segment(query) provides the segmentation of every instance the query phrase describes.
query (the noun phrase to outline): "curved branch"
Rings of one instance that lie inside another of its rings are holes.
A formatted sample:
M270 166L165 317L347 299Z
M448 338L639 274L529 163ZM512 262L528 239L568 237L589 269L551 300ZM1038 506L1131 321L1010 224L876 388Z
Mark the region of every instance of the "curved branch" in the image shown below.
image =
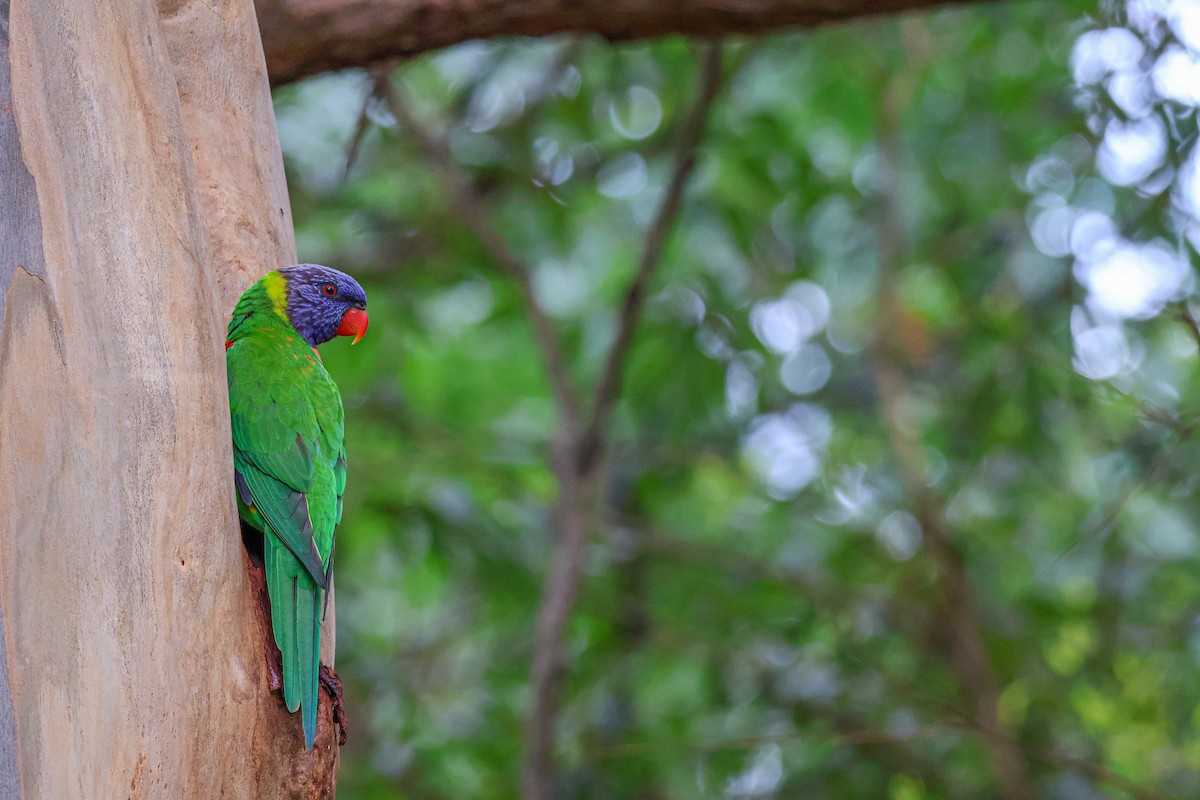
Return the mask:
M516 281L522 293L525 309L544 360L550 385L564 426L572 429L578 424L579 398L570 378L568 366L552 322L536 296L531 268L515 255L493 222L484 200L472 187L468 176L458 167L445 142L426 129L410 106L405 95L384 77L377 80L376 86L380 87L389 107L451 191L457 212L496 265Z
M585 463L598 455L599 443L620 392L624 364L640 320L650 280L658 266L669 234L679 213L684 189L695 166L697 151L704 133L709 112L721 85L722 46L719 40L710 45L701 65L698 98L682 125L672 174L651 226L647 232L635 276L628 286L619 317L616 335L610 346L596 388L591 422L580 444L580 455Z
M591 33L616 41L680 34L702 37L757 33L787 27L808 27L857 18L981 0L691 0L681 3L667 0L397 0L255 0L271 84L280 85L323 71L365 66L417 54L468 40L510 36L541 36L562 33Z
M578 427L564 427L568 458L555 464L559 488L554 517L558 534L537 617L530 675L532 706L526 725L522 793L524 800L551 800L557 769L554 747L565 666L561 652L563 633L579 593L583 572L589 522L587 505L596 488L598 468L604 448L607 417L619 391L622 365L638 323L647 284L659 261L664 243L682 203L682 194L694 164L696 150L702 138L708 114L721 84L721 42L711 43L700 65L697 100L683 123L672 177L645 242L643 254L623 305L617 336L612 344L598 385L591 419L581 437Z

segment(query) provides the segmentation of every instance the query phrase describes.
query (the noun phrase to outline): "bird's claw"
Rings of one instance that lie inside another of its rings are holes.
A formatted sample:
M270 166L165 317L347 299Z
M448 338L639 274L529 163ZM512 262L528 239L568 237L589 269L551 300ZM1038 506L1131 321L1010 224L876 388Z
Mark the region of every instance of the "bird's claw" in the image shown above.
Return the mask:
M321 664L319 670L319 683L324 686L330 697L332 704L332 714L333 722L339 726L339 737L338 742L339 746L344 746L348 738L348 722L345 707L343 686L335 671L326 665Z

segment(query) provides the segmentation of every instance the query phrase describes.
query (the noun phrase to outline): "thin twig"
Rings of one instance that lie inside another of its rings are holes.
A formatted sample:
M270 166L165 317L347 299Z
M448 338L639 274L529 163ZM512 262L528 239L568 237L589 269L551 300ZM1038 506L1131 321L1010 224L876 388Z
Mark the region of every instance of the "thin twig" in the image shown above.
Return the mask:
M1035 748L1022 747L1025 753L1033 759L1049 766L1076 769L1086 773L1096 782L1105 784L1124 792L1137 800L1166 800L1166 795L1141 785L1134 781L1111 771L1102 764ZM985 735L990 735L985 731Z
M553 514L559 534L554 546L551 567L546 579L536 621L529 681L532 695L532 707L525 727L525 757L522 773L522 788L524 800L549 800L553 795L553 782L557 771L554 750L556 725L565 670L560 651L563 630L578 596L587 537L586 482L567 460L559 465L559 493Z
M1142 419L1171 431L1176 437L1173 442L1157 450L1154 458L1149 467L1138 471L1137 477L1124 487L1118 495L1109 502L1095 522L1077 536L1052 560L1039 568L1036 580L1041 581L1078 547L1090 545L1107 537L1123 512L1137 494L1153 486L1175 466L1174 461L1186 442L1194 435L1198 422L1194 414L1175 414L1149 401L1110 385L1109 390L1115 392L1136 405L1137 412ZM1180 316L1186 321L1190 319L1190 326L1196 326L1196 321L1186 309Z
M851 636L839 636L839 650L856 664L884 678L891 690L901 693L913 704L939 716L938 720L921 726L905 734L892 736L890 744L920 738L939 730L962 730L977 733L1022 750L1029 760L1052 766L1076 769L1139 800L1164 800L1164 795L1116 773L1101 763L1060 753L1052 749L1029 746L1015 737L985 725L964 709L929 695L925 687L879 671L877 661L843 649ZM710 566L735 572L749 572L756 581L776 581L802 592L808 605L837 630L838 624L833 612L842 613L855 598L836 593L830 594L826 587L816 587L806 577L778 573L774 564L723 548L687 540L666 533L655 531L641 539L647 553L661 553L670 557L663 563L687 569ZM871 729L855 724L822 738L850 745L889 744L886 740L873 738ZM652 750L654 743L632 743L628 746L616 745L592 751L602 758ZM747 738L696 744L681 743L681 749L716 750L751 741ZM618 519L619 524L630 525L630 520Z
M965 727L975 730L989 740L998 741L1009 747L1020 749L1028 758L1046 765L1061 768L1077 769L1086 773L1094 780L1125 792L1137 800L1165 800L1165 795L1118 774L1113 772L1102 764L1080 758L1070 756L1051 750L1028 746L1010 734L999 730L982 725L980 721L960 709L956 709L948 705L942 705L945 711L955 714Z
M459 167L444 141L432 134L418 118L410 106L404 93L389 80L385 85L385 96L390 108L402 126L413 136L422 152L440 175L454 197L456 209L467 226L494 262L514 279L520 287L525 307L544 361L552 391L559 409L568 425L574 425L578 419L580 402L573 384L555 327L538 300L529 266L515 255L494 225L485 202Z
M548 800L552 797L556 767L554 748L564 666L561 653L563 631L578 596L587 538L588 509L605 444L607 416L619 392L621 372L644 302L648 282L660 260L665 241L681 204L683 190L694 165L696 147L701 140L707 116L721 81L721 46L719 42L710 45L700 70L699 91L694 106L683 122L672 178L646 239L637 271L627 291L616 336L608 352L602 376L597 385L590 419L585 430L568 426L560 427L560 452L556 453L555 471L560 487L554 513L559 531L537 618L530 681L532 708L527 721L522 787L525 800Z
M1089 545L1106 538L1134 497L1160 480L1167 471L1184 441L1180 440L1167 448L1160 449L1149 469L1142 472L1121 491L1105 508L1097 521L1071 541L1054 559L1040 567L1037 574L1037 580L1042 580L1057 568L1062 561L1079 547Z
M647 233L636 273L625 295L616 335L605 359L586 427L582 423L579 397L570 377L555 328L536 297L530 268L513 253L495 227L486 204L458 166L444 141L430 133L413 112L403 92L387 80L381 88L390 108L451 191L463 220L497 265L516 280L522 291L527 313L543 355L560 416L553 468L560 488L553 509L554 549L537 618L530 682L533 705L526 731L526 761L522 778L525 800L549 800L555 775L554 739L563 671L560 651L563 631L578 594L587 535L589 497L593 492L609 414L619 394L622 369L640 318L649 281L660 261L667 238L682 203L682 194L694 166L696 149L703 135L708 112L721 84L721 43L710 45L701 67L698 98L682 124L672 176L654 220ZM560 73L562 60L557 58L555 71Z
M709 111L721 85L723 43L719 40L709 45L701 68L700 93L688 116L682 123L672 176L645 239L636 274L627 289L621 311L615 337L610 347L596 388L591 420L581 447L581 456L586 459L596 458L597 447L613 407L620 393L624 363L638 326L650 279L661 261L663 249L680 209L683 191L695 166L697 148L703 136Z
M1096 781L1119 789L1137 800L1164 800L1164 795L1112 771L1102 763L1062 754L1051 749L1030 746L1011 735L985 725L964 709L929 695L924 687L878 670L877 661L841 649L852 637L840 636L839 650L858 665L884 678L891 690L901 693L913 704L939 716L939 720L923 725L904 734L875 736L880 733L861 725L844 725L835 716L833 723L841 726L841 730L821 737L823 741L833 741L852 746L896 744L945 730L961 730L976 733L1022 751L1028 760L1051 766L1078 769ZM757 581L774 581L796 588L804 594L806 603L836 629L838 624L833 610L844 611L837 604L852 605L853 598L829 593L823 587L816 589L805 577L780 574L767 562L723 548L686 540L660 531L641 539L647 553L663 553L670 557L663 563L686 569L709 566L736 572L749 572ZM776 737L749 737L700 743L679 743L679 749L709 751L753 746L757 742L766 743L803 738L803 734L787 734ZM600 758L655 752L661 745L647 741L598 748L589 752ZM620 524L629 525L632 521L619 519Z
M1112 771L1102 763L1062 754L1051 749L1029 746L1011 735L985 725L964 709L929 695L924 687L878 670L875 660L842 650L853 662L883 677L891 689L901 693L915 705L940 716L940 720L923 725L904 734L875 736L878 732L861 725L849 725L834 719L840 730L822 737L822 741L832 741L854 746L897 744L943 730L961 730L977 733L1023 751L1027 759L1051 766L1076 769L1089 775L1093 780L1116 788L1139 800L1165 800L1160 793ZM802 576L781 575L767 562L722 548L685 540L669 534L655 532L641 540L647 552L669 555L666 563L687 569L706 567L749 572L757 581L775 581L799 589L814 612L827 616L826 622L836 629L838 625L833 613L840 601L849 607L853 598L830 595L822 588L816 591L810 582ZM788 734L777 737L750 737L701 743L679 743L679 749L709 751L753 746L755 742L767 743L802 738L803 734ZM655 752L661 745L647 741L602 747L591 751L598 758ZM850 640L850 636L840 636L841 647ZM619 519L620 524L629 525L632 521Z
M1185 323L1196 342L1200 347L1200 325L1191 310L1186 298L1178 303L1178 311L1180 319Z
M1025 757L998 714L1000 684L987 652L964 561L945 523L943 508L927 484L928 465L919 441L902 416L911 394L905 374L906 355L895 344L898 327L912 323L906 318L897 292L898 270L907 252L901 218L899 119L928 60L931 47L928 29L914 21L902 28L910 54L908 65L890 78L880 122L879 139L885 183L877 226L880 270L879 303L873 345L873 371L879 397L880 409L902 485L937 568L936 579L940 595L938 621L950 646L952 667L973 719L984 733L992 770L1005 800L1032 800L1036 795L1029 779Z
M753 750L768 745L817 740L825 744L833 743L854 747L880 744L889 745L911 741L948 730L961 730L962 726L943 720L920 725L901 733L890 733L874 728L827 732L818 734L799 732L740 737L699 742L679 742L669 743L640 741L619 743L590 750L590 754L599 759L617 758L631 755L654 754L668 749L692 752L716 752L728 750Z
M372 103L382 100L393 64L387 64L372 71L371 83L365 96L345 157L342 175L342 182L346 181L359 153L361 145L370 123L370 110Z

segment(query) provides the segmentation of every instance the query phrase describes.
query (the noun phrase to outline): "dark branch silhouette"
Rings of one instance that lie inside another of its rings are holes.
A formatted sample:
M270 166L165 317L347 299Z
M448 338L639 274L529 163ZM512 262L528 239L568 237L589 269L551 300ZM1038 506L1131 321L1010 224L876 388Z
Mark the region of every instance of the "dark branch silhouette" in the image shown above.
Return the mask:
M700 95L682 125L672 175L645 239L637 271L625 294L615 337L610 347L596 388L591 422L580 445L583 458L594 458L612 409L620 393L624 362L632 344L646 296L649 281L661 260L663 248L681 206L683 191L695 165L697 147L703 135L710 107L720 87L721 61L721 48L719 44L710 45L701 68Z
M566 360L553 324L537 299L529 266L515 255L495 226L486 203L454 159L443 139L432 134L418 118L410 106L404 93L389 81L385 81L383 91L389 107L402 126L414 139L422 152L449 189L463 221L494 262L519 285L524 301L525 311L533 328L560 414L568 425L576 426L579 412L578 395L570 379Z
M455 161L444 141L430 132L412 110L403 92L390 81L376 82L372 92L381 92L403 129L410 134L447 187L463 220L495 263L520 285L528 317L543 357L560 416L551 465L559 488L552 512L552 555L535 626L530 682L533 704L526 728L526 756L522 780L525 800L550 800L556 771L554 744L564 666L560 655L563 631L578 596L590 517L590 506L606 444L608 418L620 392L623 367L637 329L649 284L662 258L665 244L682 204L683 193L692 172L708 114L721 85L721 46L718 41L706 47L699 72L697 99L680 125L671 178L646 236L636 270L625 293L616 334L608 350L586 421L582 417L580 394L572 382L557 332L536 297L529 266L514 254L494 224L487 204Z
M984 736L994 776L1005 800L1032 800L1037 796L1028 777L1027 759L1015 736L999 716L1000 685L984 644L982 629L963 558L945 522L943 505L927 485L928 465L919 441L902 416L911 394L905 373L910 359L903 350L901 329L913 321L906 319L898 293L898 270L907 252L900 212L904 201L900 193L900 112L905 107L932 50L928 31L915 24L905 31L911 53L908 65L891 77L880 120L881 167L884 184L877 226L879 249L879 298L872 357L874 376L881 412L897 471L911 511L920 525L926 547L936 567L936 585L940 594L936 622L944 639L949 643L951 666L968 709L962 712Z
M695 151L703 135L708 114L720 86L722 49L719 42L709 45L700 69L698 97L681 127L673 173L654 220L647 233L635 276L627 289L616 334L608 352L600 379L597 383L588 425L561 431L564 450L557 454L555 469L561 489L555 511L558 536L537 619L530 683L534 702L526 727L526 760L522 776L524 800L548 800L552 797L555 772L554 745L563 671L560 652L563 631L578 595L587 536L589 503L606 446L608 414L619 393L621 372L641 314L648 283L660 262L665 241L681 206L682 194L695 162Z
M255 0L265 56L272 84L279 85L325 71L367 66L410 56L473 39L589 32L616 42L675 34L703 37L758 33L789 27L809 27L862 17L889 14L980 0L694 0L684 3L661 0L483 0L467 4L431 0Z

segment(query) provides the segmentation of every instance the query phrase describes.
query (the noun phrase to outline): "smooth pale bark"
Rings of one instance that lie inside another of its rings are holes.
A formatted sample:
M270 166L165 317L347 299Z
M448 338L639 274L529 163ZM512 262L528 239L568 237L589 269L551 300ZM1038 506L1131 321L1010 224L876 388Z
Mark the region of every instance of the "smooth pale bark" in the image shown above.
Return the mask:
M256 0L271 83L278 85L327 70L357 67L414 55L467 40L511 36L541 36L560 33L594 34L617 41L677 34L704 37L759 33L786 27L806 27L872 15L889 14L975 0L392 0L390 0Z
M0 601L22 798L185 798L332 797L338 754L328 704L323 704L316 748L304 753L298 718L269 690L264 647L268 634L250 580L234 507L223 345L225 318L239 292L262 272L295 260L289 206L252 0L196 0L150 3L12 0L7 31L10 87L0 86Z

